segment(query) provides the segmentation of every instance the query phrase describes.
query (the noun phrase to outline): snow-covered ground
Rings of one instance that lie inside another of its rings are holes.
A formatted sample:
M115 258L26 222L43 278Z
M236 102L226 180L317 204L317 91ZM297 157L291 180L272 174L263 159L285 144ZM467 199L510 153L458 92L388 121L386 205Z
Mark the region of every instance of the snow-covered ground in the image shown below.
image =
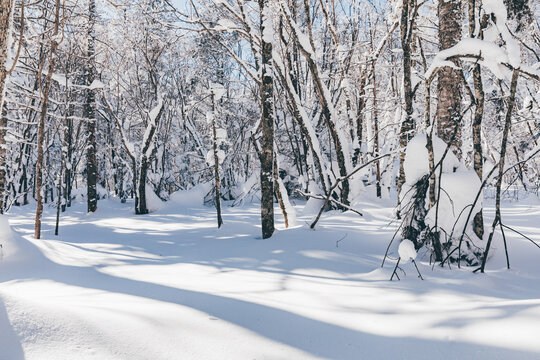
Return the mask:
M281 229L269 240L260 240L259 213L256 205L224 209L224 227L217 231L214 208L194 205L188 207L173 201L157 212L144 216L132 215L132 203L122 204L114 200L102 200L97 213L88 216L80 203L63 214L59 237L54 236L54 209L48 208L45 214L42 240L33 240L33 207L13 208L9 217L13 234L0 233L5 258L0 263L0 359L313 359L540 359L540 251L527 241L507 231L512 270L506 270L502 243L495 243L496 253L488 263L486 275L472 274L470 269L431 268L425 258L417 258L424 281L419 280L412 264L403 264L406 275L399 271L401 281L389 281L395 261L391 260L381 269L381 259L396 226L389 224L392 214L392 201L382 205L370 200L359 204L367 216L335 212L324 214L316 231L309 230L306 224L313 216L302 212L303 204L297 204L298 225L291 229ZM540 202L532 200L527 202L506 203L502 220L540 242Z

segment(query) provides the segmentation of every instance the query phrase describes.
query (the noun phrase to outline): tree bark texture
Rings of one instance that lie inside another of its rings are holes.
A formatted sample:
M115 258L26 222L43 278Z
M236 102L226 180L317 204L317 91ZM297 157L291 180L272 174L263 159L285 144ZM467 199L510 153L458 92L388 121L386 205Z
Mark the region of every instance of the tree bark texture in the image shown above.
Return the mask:
M411 42L410 37L411 31L410 29L413 25L413 19L409 19L411 11L409 0L403 0L402 5L401 22L400 27L403 63L403 91L404 109L405 113L403 117L401 125L399 142L400 146L400 159L398 183L398 194L400 194L402 187L405 182L404 162L405 158L405 149L409 140L412 136L412 131L414 127L414 121L412 117L413 109L413 92L411 76Z
M221 201L220 186L219 163L218 149L217 134L216 122L215 101L215 97L213 92L211 98L212 104L212 122L213 144L214 172L215 188L215 195L217 218L218 228L220 228L223 223L221 211Z
M4 212L5 205L4 202L4 195L6 183L6 143L5 139L7 123L6 119L3 115L3 110L5 91L5 85L8 73L8 69L6 67L6 63L8 55L8 41L11 28L11 23L14 0L0 0L0 215Z
M41 218L43 211L43 195L42 191L43 177L43 173L42 169L43 165L45 131L45 123L47 116L48 103L52 77L55 67L55 55L58 45L57 38L60 21L60 9L61 5L60 0L56 0L55 20L53 33L50 39L49 59L47 74L43 85L42 102L38 128L38 157L37 157L35 178L36 184L35 188L36 192L36 199L37 203L35 219L34 239L40 239L41 229Z
M442 140L451 145L451 148L460 159L461 157L461 104L462 100L461 93L461 70L452 68L445 66L439 70L438 77L437 128L438 135ZM439 37L439 49L444 50L454 46L461 40L461 26L463 21L461 0L440 0L438 6L438 11L439 25L438 29Z
M273 161L274 151L273 147L274 141L273 87L272 68L272 43L268 41L265 31L268 31L267 27L270 21L269 17L268 0L259 0L262 38L261 36L262 66L260 91L262 111L261 118L262 132L261 157L260 155L261 165L260 177L261 185L261 213L262 239L270 238L274 231L274 211L273 202L274 190Z
M475 93L476 106L473 121L472 135L473 145L473 167L481 182L483 179L483 157L481 131L482 122L484 109L485 95L482 82L480 64L475 64L473 68L473 81ZM475 216L473 220L473 229L478 238L482 239L484 233L483 214L481 209ZM476 0L469 0L469 36L473 37L475 32L476 16L475 17ZM480 36L482 36L482 28L479 32Z
M96 138L95 134L96 128L95 99L95 90L88 88L86 95L86 101L84 109L84 116L87 122L87 150L86 155L87 159L87 212L95 212L97 209L97 185L98 179L96 153ZM88 42L87 55L87 62L85 72L86 85L90 87L95 79L95 35L96 9L95 0L89 0L89 13L87 38Z

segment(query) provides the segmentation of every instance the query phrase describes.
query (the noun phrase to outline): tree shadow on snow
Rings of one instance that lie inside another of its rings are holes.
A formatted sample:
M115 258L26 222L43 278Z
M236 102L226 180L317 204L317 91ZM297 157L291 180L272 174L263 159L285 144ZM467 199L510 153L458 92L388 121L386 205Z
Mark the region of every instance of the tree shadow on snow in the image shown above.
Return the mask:
M314 356L331 359L405 359L414 354L415 359L451 358L538 359L538 353L508 349L500 347L478 345L461 342L452 342L448 347L448 342L422 339L415 337L392 337L376 335L310 318L284 310L268 306L222 296L113 276L100 272L98 267L82 267L61 265L48 260L34 244L24 239L20 239L23 250L32 255L34 261L40 263L40 273L36 274L32 269L24 268L10 274L14 278L48 279L69 285L140 297L188 307L244 328L266 338L303 351ZM10 343L17 340L12 330L8 337ZM15 354L23 354L19 344L20 352Z
M3 302L0 295L0 360L24 360L24 354L19 336L15 332L11 324Z

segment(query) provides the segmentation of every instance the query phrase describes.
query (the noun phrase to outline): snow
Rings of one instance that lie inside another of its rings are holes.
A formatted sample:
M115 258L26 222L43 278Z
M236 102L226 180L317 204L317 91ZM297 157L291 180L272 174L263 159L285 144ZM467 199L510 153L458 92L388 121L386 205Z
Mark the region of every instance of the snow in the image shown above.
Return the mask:
M266 6L263 11L263 17L261 26L263 30L262 39L265 43L273 43L274 39L274 35L276 32L274 29L273 23L272 19L274 14L275 9L274 8L273 10L271 6L266 5Z
M447 233L459 237L462 232L473 202L481 186L481 182L474 170L467 171L461 171L453 173L445 173L441 178L441 192L438 210L437 225ZM432 207L426 216L426 224L434 227L436 220L436 215L437 207ZM482 207L482 197L480 197L476 204L472 213L473 217ZM467 230L472 231L472 221L469 222Z
M315 198L309 198L306 203L306 204L301 212L305 215L316 215L324 204L324 200Z
M418 280L412 264L403 264L399 282L388 282L396 260L380 268L383 252L396 227L388 226L394 201L373 203L365 200L361 207L371 215L369 222L351 213L330 212L324 215L316 232L300 225L285 230L281 216L276 217L278 230L271 239L260 240L260 207L255 204L224 209L224 226L218 230L215 223L215 209L202 205L203 186L175 193L163 209L145 216L132 215L133 203L122 204L114 199L100 201L97 213L87 215L84 203L77 203L61 216L60 236L54 237L54 208L45 207L42 240L32 239L34 206L14 208L8 217L13 231L12 242L21 250L0 261L0 359L383 359L539 359L540 347L537 337L540 330L540 264L531 244L511 233L507 233L513 270L504 269L504 251L498 251L488 263L486 275L472 274L470 269L433 268L419 253L417 263L425 281ZM540 201L504 203L503 217L506 223L540 241L540 234L534 231L540 212ZM299 223L304 224L312 216L299 216ZM487 204L486 214L493 214L493 205ZM302 213L303 203L297 203L298 214ZM395 260L397 254L394 248L389 255ZM502 244L496 240L494 246L502 250Z
M282 180L279 178L277 182L277 186L279 186L280 192L282 195L282 199L285 210L287 214L288 220L288 225L291 226L295 226L297 222L297 220L296 211L294 207L291 203L288 195L287 190Z
M66 86L70 87L74 84L70 81L72 80L67 79L65 75L56 73L54 73L51 78L52 78L52 80L56 82L60 85L62 86Z
M101 89L105 87L105 85L100 81L96 79L90 84L89 89L93 90L96 89Z
M155 125L156 119L163 106L163 97L160 97L157 104L156 105L149 113L149 115L150 123L154 124L155 127Z
M163 208L164 204L164 202L158 197L154 191L153 187L147 184L146 183L145 190L145 196L147 208L150 212L154 212L159 210Z
M219 101L223 96L226 92L226 90L224 86L218 83L211 83L210 86L210 91L214 96L215 97L214 99L215 101Z
M206 183L204 184L200 184L188 190L182 190L175 192L170 195L170 201L178 206L185 207L195 207L200 206L204 204L204 199L205 195L209 192L212 187L212 183Z
M227 133L226 129L221 128L217 128L216 131L216 139L218 140L218 144L220 144L226 141L227 139Z
M205 157L206 163L210 166L214 166L215 163L214 152L213 150L209 150L206 155ZM226 157L226 155L224 151L220 149L217 150L218 161L220 165L222 164Z
M452 241L452 246L458 246L462 233L467 235L466 239L477 239L473 232L472 221L475 214L482 209L483 196L480 196L471 212L471 208L481 186L481 181L474 170L469 170L462 166L453 152L449 149L442 163L442 174L440 174L440 165L435 171L435 193L439 200L437 205L429 208L424 220L428 227L442 233L442 242ZM406 182L403 187L401 198L403 204L409 204L414 196L414 186L421 178L429 173L429 167L428 152L426 146L426 135L420 134L411 139L407 147L404 165ZM438 164L447 147L446 143L438 137L433 136L434 165ZM474 246L481 248L483 245L479 239ZM438 186L440 180L440 193ZM430 203L426 199L426 204Z
M407 261L416 259L417 253L415 249L414 244L411 240L405 239L401 241L398 249L398 253L400 257L403 261Z
M505 64L510 62L509 55L509 49L505 49L492 42L478 39L467 38L462 40L454 46L448 49L439 52L428 69L425 74L425 78L429 78L436 69L443 66L449 66L453 68L459 69L455 64L447 59L453 56L462 56L464 60L477 61L477 57L481 57L480 64L486 67L499 79L510 79L511 75L511 70Z
M419 134L410 140L407 146L404 164L404 169L407 183L414 184L423 176L429 173L429 168L428 151L426 147L427 138L425 134ZM441 139L434 135L432 139L435 166L440 161L448 145ZM449 173L454 172L455 169L459 167L460 163L456 156L449 150L443 162L443 173Z
M506 44L508 55L510 65L515 68L519 68L521 63L521 53L519 44L509 30L507 22L507 10L503 0L485 0L482 4L484 10L487 14L491 13L495 15L496 26Z
M236 28L237 27L235 23L229 19L219 19L215 28L215 30L222 31L230 31Z
M456 68L455 64L447 60L453 56L459 56L472 61L477 61L482 65L486 67L499 79L510 79L512 72L509 68L508 65L515 69L521 68L526 69L530 68L521 63L521 48L519 42L509 30L509 22L507 18L507 10L503 0L486 0L482 2L482 10L487 15L494 15L484 32L484 40L473 38L467 38L460 41L454 46L448 49L441 51L437 54L428 70L426 71L425 78L429 78L437 68L445 66ZM499 46L499 38L503 38L504 46ZM477 32L479 27L477 24ZM536 72L531 68L532 72Z
M9 224L7 216L0 214L0 261L5 257L9 257L13 255L16 251L16 246L12 239L12 233Z

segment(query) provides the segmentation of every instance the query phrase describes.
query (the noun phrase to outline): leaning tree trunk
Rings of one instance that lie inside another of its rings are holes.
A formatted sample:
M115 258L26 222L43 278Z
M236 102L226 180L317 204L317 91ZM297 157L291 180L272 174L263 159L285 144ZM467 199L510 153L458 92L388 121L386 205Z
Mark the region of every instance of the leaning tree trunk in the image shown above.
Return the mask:
M87 37L88 43L87 53L86 74L86 85L89 87L86 91L86 101L84 109L84 116L87 122L87 151L86 155L87 161L87 212L95 212L97 209L97 184L98 176L97 171L96 148L96 138L95 134L96 128L95 103L95 90L90 88L91 85L95 79L95 33L96 9L95 0L89 0L89 12Z
M437 128L438 136L446 143L451 145L451 149L461 158L461 104L462 100L461 93L461 70L445 66L439 70L438 77ZM438 6L438 11L439 25L438 29L439 37L439 49L444 50L454 46L458 43L461 38L461 25L463 20L461 4L461 0L440 0Z
M261 169L260 179L261 183L261 213L262 239L270 238L274 231L274 211L273 202L274 188L273 165L274 148L273 150L274 136L273 91L272 64L272 38L273 34L268 31L272 28L271 20L268 5L270 0L259 0L261 27L261 31L262 35L261 40L262 64L260 92L262 109L261 120L262 130Z
M5 84L9 70L6 67L6 63L8 52L8 41L11 28L11 24L13 7L14 0L0 0L0 114L3 114L3 110L5 90ZM6 143L5 139L7 122L4 116L0 116L0 121L0 214L2 214L5 206L4 201L4 194L6 178Z
M39 239L41 232L41 218L43 211L43 196L42 191L43 173L42 173L44 149L45 122L47 118L47 114L49 95L51 84L52 76L54 72L55 62L55 55L58 45L57 38L60 22L60 9L61 5L60 0L56 0L55 19L53 33L50 38L49 63L43 89L42 102L38 128L38 156L36 166L36 197L37 203L35 219L35 227L34 238Z

